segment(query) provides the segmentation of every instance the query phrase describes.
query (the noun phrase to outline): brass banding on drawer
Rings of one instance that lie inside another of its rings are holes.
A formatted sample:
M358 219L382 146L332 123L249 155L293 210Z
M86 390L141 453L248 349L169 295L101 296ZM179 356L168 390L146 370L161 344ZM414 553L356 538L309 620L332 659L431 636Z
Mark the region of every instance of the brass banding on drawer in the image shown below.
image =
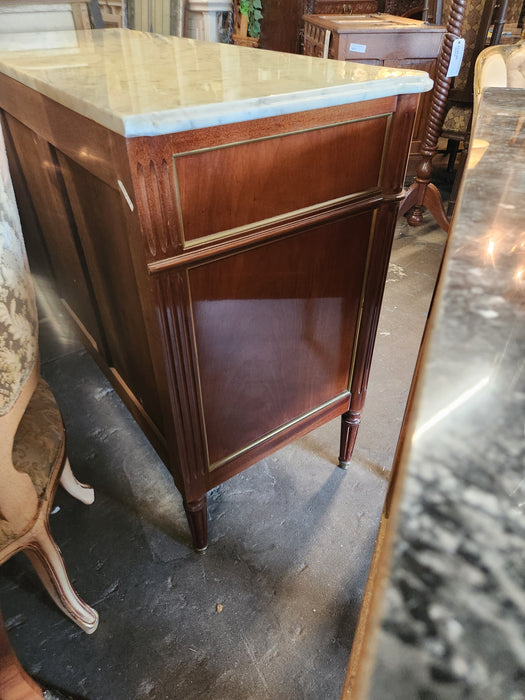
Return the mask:
M384 114L375 117L355 120L329 126L180 153L173 156L175 181L183 245L187 249L203 243L208 240L237 234L245 227L319 205L328 201L349 196L379 187L380 183L383 143L390 115Z

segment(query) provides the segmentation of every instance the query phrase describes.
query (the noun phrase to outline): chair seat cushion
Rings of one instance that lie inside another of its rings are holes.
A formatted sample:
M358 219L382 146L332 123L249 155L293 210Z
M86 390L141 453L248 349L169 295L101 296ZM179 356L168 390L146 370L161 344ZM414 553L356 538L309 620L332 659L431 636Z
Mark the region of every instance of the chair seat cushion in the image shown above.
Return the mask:
M0 519L0 551L11 542L15 540L18 536L18 534L12 527L9 523L4 520Z
M466 136L469 128L471 115L472 115L472 106L452 105L448 110L445 117L442 129L442 136L449 138L455 138L462 141Z
M60 412L55 399L48 385L43 379L39 378L38 384L20 423L14 440L13 457L13 464L18 471L27 473L30 477L39 497L43 496L48 485L49 479L57 460L62 455L65 436L65 432Z
M47 489L54 486L49 477L54 475L53 482L59 475L61 470L57 468L57 462L63 455L65 432L60 412L55 399L46 382L40 377L34 392L19 425L15 436L12 456L13 464L18 471L29 474L39 498L44 499ZM20 531L15 531L9 523L0 518L0 550L15 540L21 535Z

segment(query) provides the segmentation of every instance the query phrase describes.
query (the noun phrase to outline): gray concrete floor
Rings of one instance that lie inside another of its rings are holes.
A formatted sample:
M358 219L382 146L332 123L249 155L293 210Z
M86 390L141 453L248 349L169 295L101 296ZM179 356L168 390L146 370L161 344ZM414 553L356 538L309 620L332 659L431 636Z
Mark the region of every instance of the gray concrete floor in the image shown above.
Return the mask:
M209 497L210 548L204 556L192 552L181 500L164 466L88 355L80 348L47 299L41 299L43 373L57 397L67 427L69 459L78 477L95 485L96 503L87 508L59 490L51 526L78 592L100 612L100 629L87 637L54 607L25 558L19 554L0 568L0 603L12 643L24 667L44 685L63 690L68 696L93 700L171 699L339 699L410 382L446 237L427 216L428 224L411 230L402 219L397 228L364 415L352 464L346 473L336 466L340 421L333 421L216 488Z

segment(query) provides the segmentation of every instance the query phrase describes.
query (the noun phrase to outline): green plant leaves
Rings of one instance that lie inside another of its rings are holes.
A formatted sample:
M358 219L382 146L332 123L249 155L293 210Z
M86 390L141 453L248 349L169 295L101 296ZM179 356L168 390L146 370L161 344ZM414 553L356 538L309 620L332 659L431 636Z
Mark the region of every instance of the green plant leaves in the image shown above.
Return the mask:
M260 38L261 29L260 22L263 17L261 0L239 0L239 9L240 13L248 18L248 36L255 38Z

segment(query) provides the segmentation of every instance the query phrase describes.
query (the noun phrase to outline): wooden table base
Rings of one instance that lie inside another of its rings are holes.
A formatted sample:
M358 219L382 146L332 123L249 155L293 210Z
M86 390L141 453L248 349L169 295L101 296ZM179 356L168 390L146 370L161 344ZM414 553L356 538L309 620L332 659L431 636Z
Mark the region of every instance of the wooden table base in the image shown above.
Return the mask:
M422 207L426 207L433 216L440 227L448 233L450 224L444 209L440 194L435 185L431 184L432 164L432 159L436 151L439 137L441 133L451 78L447 75L451 57L453 41L461 36L463 22L466 9L466 0L453 0L442 47L438 62L438 68L433 95L421 149L421 159L414 182L407 191L399 210L400 216L408 213L407 219L410 226L419 226L423 219Z

